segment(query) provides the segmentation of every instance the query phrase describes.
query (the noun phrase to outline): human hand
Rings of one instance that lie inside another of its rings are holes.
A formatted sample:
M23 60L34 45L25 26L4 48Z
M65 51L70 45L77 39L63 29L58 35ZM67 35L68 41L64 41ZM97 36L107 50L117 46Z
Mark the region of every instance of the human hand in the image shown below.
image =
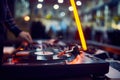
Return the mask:
M34 42L33 41L30 34L28 32L22 31L21 33L20 31L19 37L25 40L30 43Z

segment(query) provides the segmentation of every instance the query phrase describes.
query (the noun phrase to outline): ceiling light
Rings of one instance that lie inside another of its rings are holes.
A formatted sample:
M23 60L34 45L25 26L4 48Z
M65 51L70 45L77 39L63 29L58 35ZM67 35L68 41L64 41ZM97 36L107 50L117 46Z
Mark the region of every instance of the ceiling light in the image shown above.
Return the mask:
M64 17L65 16L65 12L61 12L60 15L60 17Z
M39 8L42 8L42 4L38 4L37 7L37 8L41 9Z
M76 5L78 6L81 6L82 4L82 2L80 1L76 1Z
M45 0L38 0L38 2L43 2Z
M73 11L73 7L71 6L67 9L69 9L69 11Z
M56 4L52 7L55 9L59 9L59 5L57 4Z
M58 0L58 3L63 3L65 1L63 0Z

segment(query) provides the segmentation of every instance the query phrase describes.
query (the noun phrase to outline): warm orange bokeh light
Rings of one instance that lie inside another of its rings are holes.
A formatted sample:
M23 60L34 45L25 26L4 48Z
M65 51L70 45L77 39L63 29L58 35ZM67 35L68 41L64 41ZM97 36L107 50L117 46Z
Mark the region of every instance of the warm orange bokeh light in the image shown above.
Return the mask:
M81 58L85 55L81 53L82 54L77 55L76 58L69 62L66 63L68 64L79 64L83 62L83 58Z

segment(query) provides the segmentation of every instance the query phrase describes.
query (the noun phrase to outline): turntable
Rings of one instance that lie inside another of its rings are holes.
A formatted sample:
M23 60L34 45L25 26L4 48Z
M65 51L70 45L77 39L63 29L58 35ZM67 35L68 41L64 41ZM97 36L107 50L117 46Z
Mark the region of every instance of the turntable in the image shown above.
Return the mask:
M13 52L12 56L11 61L8 62L3 64L3 75L10 77L17 77L15 78L21 77L38 78L53 77L64 77L79 76L79 77L84 75L95 76L104 76L104 74L108 73L109 69L109 63L106 62L98 58L97 58L90 54L82 50L81 46L77 43L76 42L71 44L71 41L70 43L66 43L62 41L56 40L37 40L39 41L35 41L33 44L29 44L25 42L24 42Z
M26 43L28 42L24 42L13 52L12 57L12 61L10 62L14 64L25 63L30 63L28 64L36 63L42 65L47 64L45 63L50 63L47 65L52 64L66 64L68 63L77 57L77 55L81 54L80 48L81 50L80 46L79 46L76 44L68 45L68 46L64 43L60 41L55 40L53 44L53 42L51 43L51 41L51 40L49 41L37 41L31 44ZM48 42L49 42L50 42L49 44Z

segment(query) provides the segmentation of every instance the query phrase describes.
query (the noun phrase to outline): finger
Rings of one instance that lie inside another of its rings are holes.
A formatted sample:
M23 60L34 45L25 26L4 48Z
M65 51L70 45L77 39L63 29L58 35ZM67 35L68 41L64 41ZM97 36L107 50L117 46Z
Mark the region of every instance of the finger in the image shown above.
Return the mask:
M33 42L31 37L28 32L27 36L27 40L31 43Z

